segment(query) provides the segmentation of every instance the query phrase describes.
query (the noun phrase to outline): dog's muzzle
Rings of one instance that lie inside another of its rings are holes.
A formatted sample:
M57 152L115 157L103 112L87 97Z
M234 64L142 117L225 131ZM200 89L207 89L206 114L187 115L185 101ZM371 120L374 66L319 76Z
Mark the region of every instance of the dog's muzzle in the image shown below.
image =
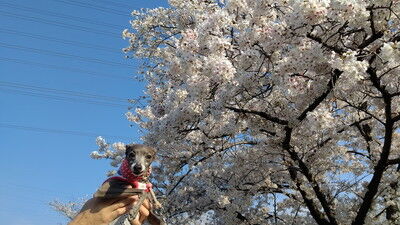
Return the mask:
M144 173L145 169L142 165L138 164L134 164L136 165L132 165L131 169L134 175L142 175Z

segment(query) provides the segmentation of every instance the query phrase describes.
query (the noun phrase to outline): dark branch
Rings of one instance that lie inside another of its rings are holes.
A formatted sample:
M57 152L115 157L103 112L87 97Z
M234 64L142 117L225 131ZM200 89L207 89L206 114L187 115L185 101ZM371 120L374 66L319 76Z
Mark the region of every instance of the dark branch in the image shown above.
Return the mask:
M338 134L342 133L349 127L355 126L357 123L361 123L365 121L369 120L373 117L367 117L362 119L361 119L358 121L356 121L349 125L344 128L340 129L337 133ZM322 147L330 141L332 140L332 137L330 137L324 140L325 141L320 142L314 147L311 149L316 148L320 148Z
M315 193L323 208L329 220L328 222L321 213L316 207L315 203L310 199L308 197L304 190L301 189L301 182L297 179L297 175L295 171L289 168L290 177L295 183L297 188L301 194L311 214L318 224L334 224L334 225L338 224L331 209L326 197L323 193L319 186L314 180L311 173L308 168L306 164L302 161L296 152L291 149L290 143L292 131L293 128L285 127L285 131L286 131L284 140L282 144L283 149L289 153L290 157L293 161L298 162L299 168L302 173L307 179L311 184Z
M400 158L395 158L397 159L390 159L387 161L387 165L391 165L400 164Z
M310 213L317 223L317 224L321 225L325 225L330 223L329 222L318 209L317 207L311 198L308 197L306 192L301 188L301 184L299 180L297 177L296 172L293 170L289 169L289 173L291 178L294 182L304 201Z
M301 173L305 176L312 186L313 189L325 212L327 216L331 223L329 224L338 224L335 217L334 218L334 213L331 208L329 203L325 195L318 184L315 181L310 171L307 166L300 158L297 153L289 149L288 153L289 153L291 158L298 163Z
M288 125L288 121L284 120L281 119L270 115L264 112L257 111L251 110L241 109L228 106L226 106L226 108L234 111L235 112L247 114L253 114L261 117L269 121L282 125Z
M376 40L382 37L384 33L381 31L379 32L374 34L370 37L368 38L362 43L357 47L360 49L362 49L366 47L372 43Z
M313 36L312 34L308 33L306 36L310 39L315 41L319 43L324 47L337 53L338 54L342 54L346 51L335 46L331 46L324 42L322 40L320 37Z
M385 130L384 143L381 152L380 157L374 169L374 173L372 178L366 189L365 195L355 218L352 225L360 225L364 224L368 212L378 191L379 183L380 185L383 174L386 169L391 148L394 124L394 122L391 116L392 112L391 103L392 105L392 100L391 96L385 88L384 86L381 86L380 81L378 77L374 68L370 67L367 70L373 85L377 90L381 92L385 105L385 119L386 117ZM370 60L370 64L374 61L375 55Z
M398 115L397 115L392 118L394 122L398 122L400 119L400 114Z
M327 88L324 93L323 93L318 97L314 100L314 102L305 109L297 119L300 121L304 120L306 117L308 112L310 112L314 110L328 95L334 87L336 82L340 76L343 72L339 70L335 69L333 72L332 78L330 79L328 83Z

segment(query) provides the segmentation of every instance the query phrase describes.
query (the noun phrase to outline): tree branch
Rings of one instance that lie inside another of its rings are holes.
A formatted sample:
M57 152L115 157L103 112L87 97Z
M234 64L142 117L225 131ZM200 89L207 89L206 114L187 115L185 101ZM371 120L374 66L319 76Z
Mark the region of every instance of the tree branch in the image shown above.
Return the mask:
M235 112L249 114L253 114L261 117L269 121L282 125L288 125L288 121L284 120L281 119L270 115L264 112L257 111L251 110L241 109L228 106L224 107L231 110L232 110Z
M387 165L391 165L400 164L400 158L395 158L397 159L388 159L387 164Z
M325 195L318 184L315 181L310 171L307 166L300 158L296 152L289 150L288 152L290 155L291 159L297 162L299 166L300 170L304 176L305 176L312 186L312 188L314 191L326 214L331 223L329 224L338 224L335 217L334 218L334 213L331 208Z
M322 40L320 37L313 36L311 33L309 33L305 36L308 37L310 39L315 41L322 45L324 47L337 53L338 54L342 54L346 51L335 46L331 46L324 42Z
M291 159L298 163L300 170L310 183L329 220L328 222L323 216L320 211L315 208L315 204L312 200L308 198L305 192L301 188L301 184L297 177L296 172L290 169L289 171L291 178L295 183L303 198L314 219L316 220L318 224L332 224L337 225L338 223L330 206L324 194L317 183L313 179L312 175L307 166L300 158L296 152L291 150L290 141L291 140L292 128L286 127L285 129L286 133L285 138L282 144L283 149L289 153Z
M324 93L315 99L314 102L309 105L300 115L297 119L300 121L301 121L306 118L308 112L310 112L314 110L328 95L334 87L336 82L340 76L343 72L339 70L335 69L333 72L333 73L332 77L328 83L327 88Z
M386 120L385 125L385 131L384 142L380 156L380 157L374 169L374 173L372 178L366 189L363 201L352 224L353 225L360 225L364 224L368 212L371 207L374 198L378 191L379 184L381 183L381 179L383 174L386 169L391 148L394 123L391 113L392 107L391 109L392 100L391 96L385 88L384 86L381 86L380 81L376 73L376 70L370 66L367 70L367 72L370 76L372 83L377 90L381 92L383 99L385 103L385 116ZM374 60L375 56L373 56L370 61L370 63Z
M294 181L298 191L299 191L310 213L317 223L317 224L322 225L323 225L329 224L329 221L325 218L324 217L315 204L312 199L308 197L306 192L301 188L301 184L299 180L297 178L296 172L290 169L289 168L289 173L292 180Z
M400 114L398 115L396 115L396 116L392 118L393 122L398 122L400 119Z

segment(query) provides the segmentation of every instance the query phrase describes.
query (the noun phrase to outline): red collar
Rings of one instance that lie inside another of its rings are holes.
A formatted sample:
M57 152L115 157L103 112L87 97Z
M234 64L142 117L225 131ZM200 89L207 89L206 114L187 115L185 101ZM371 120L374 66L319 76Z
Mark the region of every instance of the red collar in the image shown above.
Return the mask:
M150 191L152 187L152 184L149 182L145 183L138 180L134 180L134 181L126 179L126 178L119 176L116 176L108 178L105 182L112 180L118 180L126 182L132 185L132 188L143 190L147 192L151 192Z
M118 172L119 172L120 175L125 178L129 181L132 181L143 180L143 178L142 176L138 176L134 175L131 169L127 160L125 158L122 162ZM149 176L150 170L150 168L145 176Z
M141 182L145 179L141 176L138 176L134 175L129 166L128 162L125 158L122 162L118 172L121 176L117 176L111 177L104 182L106 182L114 179L123 181L129 183L133 186L133 188L145 190L149 192L152 187L152 183L146 182L147 183ZM149 167L148 171L146 173L146 177L148 177L149 176L151 172L151 168Z

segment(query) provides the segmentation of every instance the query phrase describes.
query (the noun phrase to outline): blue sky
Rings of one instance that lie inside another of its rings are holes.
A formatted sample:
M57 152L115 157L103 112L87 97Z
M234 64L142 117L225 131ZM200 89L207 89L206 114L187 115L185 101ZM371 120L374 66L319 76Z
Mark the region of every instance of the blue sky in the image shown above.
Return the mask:
M136 127L131 127L124 115L127 111L128 104L124 99L133 98L143 94L145 85L132 78L137 75L139 61L131 59L125 59L121 49L129 43L121 38L122 30L129 27L130 13L133 9L167 6L166 1L146 0L18 0L14 1L0 1L0 161L0 224L15 225L43 225L65 224L67 220L49 207L48 203L53 200L72 201L92 194L105 178L105 172L111 168L108 161L91 159L89 155L91 151L96 150L95 136L103 136L109 141L140 142L140 133Z

